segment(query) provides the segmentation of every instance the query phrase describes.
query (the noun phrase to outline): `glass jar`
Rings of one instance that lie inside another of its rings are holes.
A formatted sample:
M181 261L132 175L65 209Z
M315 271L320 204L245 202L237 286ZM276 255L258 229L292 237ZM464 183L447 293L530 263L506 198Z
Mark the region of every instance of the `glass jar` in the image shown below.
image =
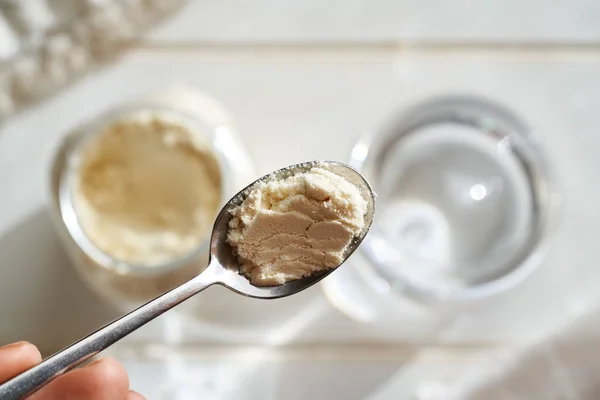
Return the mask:
M196 247L190 252L153 266L137 265L115 258L104 252L92 242L82 227L80 215L74 201L74 188L83 152L92 139L119 121L140 113L151 113L158 118L173 118L182 123L197 139L207 144L217 161L221 183L220 203L213 218L227 200L256 178L254 166L234 128L231 119L220 105L208 96L185 88L177 87L120 105L92 121L85 123L67 136L56 153L51 173L52 210L57 229L77 270L85 282L99 295L123 310L128 310L153 298L190 279L201 272L207 266L210 230L206 231Z
M538 140L518 117L503 107L480 98L465 96L452 96L432 100L413 107L383 128L361 138L352 151L351 164L365 175L377 194L377 210L371 231L364 241L357 256L322 284L331 302L341 310L359 320L370 321L392 315L401 307L408 314L420 315L423 308L433 303L441 308L454 304L481 299L514 287L532 272L539 264L552 227L560 199L546 158ZM402 306L409 298L413 307Z

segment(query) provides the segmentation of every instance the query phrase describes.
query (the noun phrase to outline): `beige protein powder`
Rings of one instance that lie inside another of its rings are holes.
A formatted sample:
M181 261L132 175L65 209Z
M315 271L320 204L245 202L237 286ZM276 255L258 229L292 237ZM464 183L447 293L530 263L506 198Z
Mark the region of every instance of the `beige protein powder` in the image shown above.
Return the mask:
M310 171L279 180L260 183L253 187L242 204L231 211L232 215L227 240L234 250L241 264L240 272L249 278L252 284L259 286L277 285L306 276L318 271L335 268L343 262L344 252L354 237L360 235L364 227L364 217L367 211L367 202L362 196L358 188L341 177L323 168L314 167Z
M205 137L172 115L146 112L134 114L118 121L93 137L83 150L74 193L74 202L79 221L86 235L96 247L115 259L136 265L157 266L184 256L197 248L207 236L217 213L221 198L221 176L218 162Z

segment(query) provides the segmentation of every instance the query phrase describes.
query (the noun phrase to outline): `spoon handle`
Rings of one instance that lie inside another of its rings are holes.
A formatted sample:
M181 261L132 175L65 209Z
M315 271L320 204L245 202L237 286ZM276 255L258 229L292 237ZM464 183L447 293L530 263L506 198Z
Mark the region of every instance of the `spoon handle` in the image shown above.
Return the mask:
M103 327L75 343L51 356L36 366L8 381L0 386L0 400L17 400L33 393L57 377L84 362L116 342L175 306L188 299L216 282L215 276L211 273L212 269L210 265L204 272L191 280L177 287Z

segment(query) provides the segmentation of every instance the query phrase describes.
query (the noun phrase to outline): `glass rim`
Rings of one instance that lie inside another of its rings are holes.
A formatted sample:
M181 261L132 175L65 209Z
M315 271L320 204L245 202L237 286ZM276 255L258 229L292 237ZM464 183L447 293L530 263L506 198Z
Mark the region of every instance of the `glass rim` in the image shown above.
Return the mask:
M491 132L498 138L507 138L515 143L511 148L513 154L525 169L534 207L534 228L512 258L505 263L506 273L485 281L451 289L429 286L413 281L406 272L390 274L383 265L375 260L368 253L367 246L362 246L359 250L376 274L384 280L392 291L403 293L420 300L459 301L479 299L503 292L514 287L536 270L545 254L549 239L556 227L558 211L561 200L557 182L552 169L547 161L546 153L539 140L519 116L505 107L484 97L459 94L437 96L432 99L420 101L390 120L378 129L372 130L363 135L353 147L349 164L364 173L366 167L374 163L373 157L379 158L380 154L392 146L387 145L403 136L440 123L455 123L465 126L469 126L481 132L485 126L493 126L500 129ZM530 159L523 160L523 154L518 152L528 147ZM369 244L369 235L364 241Z

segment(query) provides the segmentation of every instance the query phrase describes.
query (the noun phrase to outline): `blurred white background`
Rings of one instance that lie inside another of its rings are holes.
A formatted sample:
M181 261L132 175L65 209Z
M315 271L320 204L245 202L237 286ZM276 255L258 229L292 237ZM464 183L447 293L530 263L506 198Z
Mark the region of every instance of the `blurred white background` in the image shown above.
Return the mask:
M549 2L540 0L506 1L379 0L291 1L195 0L148 34L128 52L44 102L8 120L0 130L0 343L26 339L38 344L48 354L115 317L117 312L97 299L75 275L53 231L48 215L48 170L54 150L66 131L121 101L175 84L191 85L219 99L234 118L260 174L288 164L314 158L348 160L352 146L362 133L374 128L393 113L423 98L455 92L487 96L513 109L533 127L541 140L557 173L565 200L560 226L544 264L527 282L509 293L477 305L440 329L427 310L411 305L397 309L398 318L373 324L357 323L331 306L317 286L295 298L268 305L244 302L215 288L207 298L232 310L227 316L215 310L218 327L182 321L174 314L163 317L110 350L130 367L133 388L153 399L305 399L444 399L445 387L490 354L543 335L596 307L600 300L597 231L600 221L600 191L596 186L599 168L597 122L600 99L600 1ZM270 314L261 327L242 315Z

